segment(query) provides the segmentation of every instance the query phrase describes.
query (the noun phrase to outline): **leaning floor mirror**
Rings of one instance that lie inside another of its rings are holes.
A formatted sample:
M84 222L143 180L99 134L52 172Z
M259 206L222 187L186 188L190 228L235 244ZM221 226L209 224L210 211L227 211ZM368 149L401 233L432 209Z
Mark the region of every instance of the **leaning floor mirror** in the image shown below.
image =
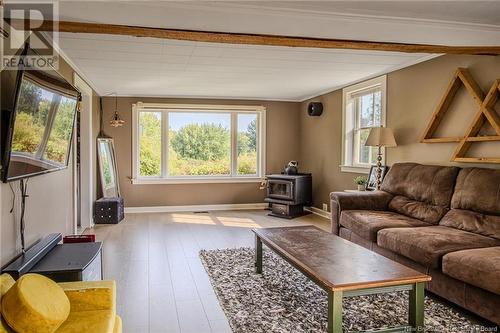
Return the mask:
M100 180L102 192L102 196L106 198L113 197L120 197L120 192L118 178L118 174L116 162L114 146L113 139L109 138L97 138L98 161L100 173Z

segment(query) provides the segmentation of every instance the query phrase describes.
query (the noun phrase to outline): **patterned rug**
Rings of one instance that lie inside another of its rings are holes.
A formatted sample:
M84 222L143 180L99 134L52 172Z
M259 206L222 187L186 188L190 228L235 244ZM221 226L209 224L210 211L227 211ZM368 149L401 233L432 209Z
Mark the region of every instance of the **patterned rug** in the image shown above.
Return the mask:
M327 320L327 293L285 261L264 247L263 275L254 274L254 250L249 248L238 248L240 249L204 250L200 251L200 257L207 271L222 308L225 312L234 333L299 333L326 332ZM394 292L394 293L344 298L343 327L344 331L355 331L376 328L406 325L408 309L408 295L404 292ZM426 295L425 302L425 320L426 332L479 332L482 327L464 316L454 309Z

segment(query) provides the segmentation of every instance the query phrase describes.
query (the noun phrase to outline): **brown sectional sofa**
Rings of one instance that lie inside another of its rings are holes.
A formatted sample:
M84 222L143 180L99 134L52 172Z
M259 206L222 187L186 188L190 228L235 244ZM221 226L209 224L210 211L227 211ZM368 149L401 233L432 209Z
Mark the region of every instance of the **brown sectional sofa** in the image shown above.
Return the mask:
M380 191L370 192L331 192L332 232L403 264L430 275L433 279L427 286L428 290L499 325L500 322L500 170L477 168L464 168L424 165L413 163L399 163L392 166L384 180Z

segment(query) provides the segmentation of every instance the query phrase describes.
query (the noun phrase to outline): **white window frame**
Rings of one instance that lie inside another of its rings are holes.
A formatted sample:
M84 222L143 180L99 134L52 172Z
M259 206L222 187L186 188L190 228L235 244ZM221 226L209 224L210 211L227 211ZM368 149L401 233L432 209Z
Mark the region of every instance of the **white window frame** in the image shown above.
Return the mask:
M261 182L265 176L266 156L266 108L262 106L232 105L217 105L146 103L139 102L132 105L132 184L181 184L204 183L238 183ZM231 113L231 175L203 176L167 176L168 154L168 142L164 135L164 129L168 127L168 112L198 112L227 113ZM167 113L162 118L162 156L161 171L162 175L158 177L150 176L140 176L139 173L139 113L144 111L157 112L163 112ZM257 175L237 175L235 171L237 167L237 147L234 143L237 136L237 115L242 113L257 114L258 141L257 162Z
M364 173L368 174L372 165L371 164L363 165L354 163L354 154L356 151L355 135L354 133L356 121L356 111L351 106L352 95L357 95L362 92L376 89L380 89L381 93L381 125L385 127L386 125L386 106L387 76L384 75L342 89L342 156L340 168L342 172ZM382 147L382 153L383 163L385 163L385 149Z

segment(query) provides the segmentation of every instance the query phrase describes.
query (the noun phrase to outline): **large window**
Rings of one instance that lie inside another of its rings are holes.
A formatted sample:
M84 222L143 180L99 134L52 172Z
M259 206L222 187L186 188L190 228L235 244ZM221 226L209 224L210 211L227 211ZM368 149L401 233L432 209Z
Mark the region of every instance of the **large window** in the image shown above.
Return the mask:
M342 171L363 172L367 171L370 167L376 163L377 153L377 148L365 146L365 143L372 127L385 126L385 103L386 77L383 76L343 89L343 150L342 163L341 167Z
M265 108L256 106L225 106L154 104L139 103L133 107L134 121L134 146L133 150L134 162L134 183L162 182L166 183L230 181L258 181L264 174L265 124Z

